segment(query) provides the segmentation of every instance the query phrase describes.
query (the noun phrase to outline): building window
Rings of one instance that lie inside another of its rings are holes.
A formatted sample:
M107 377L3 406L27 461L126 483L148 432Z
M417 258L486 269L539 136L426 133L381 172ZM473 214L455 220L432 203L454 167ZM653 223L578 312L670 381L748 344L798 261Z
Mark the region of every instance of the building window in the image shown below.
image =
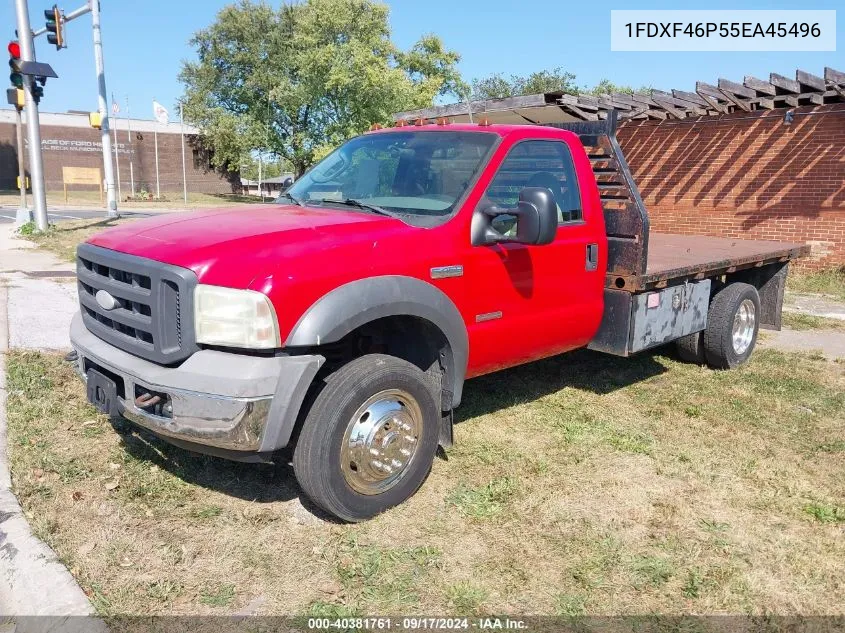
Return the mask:
M194 148L192 151L194 169L201 170L209 170L213 169L211 162L212 153L210 150L202 148Z

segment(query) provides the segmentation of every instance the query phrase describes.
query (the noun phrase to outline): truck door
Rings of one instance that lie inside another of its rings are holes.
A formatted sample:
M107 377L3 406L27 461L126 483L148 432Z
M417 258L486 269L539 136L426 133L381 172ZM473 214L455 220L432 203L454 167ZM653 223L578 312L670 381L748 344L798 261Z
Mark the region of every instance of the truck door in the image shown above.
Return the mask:
M570 146L562 139L527 139L516 142L509 150L497 169L481 200L507 208L515 207L523 187L547 187L553 192L558 208L559 224L555 241L551 244L539 246L510 243L471 247L467 258L469 303L474 307L469 323L470 351L469 373L476 375L559 353L586 345L596 332L602 317L605 257L598 250L606 248L602 218L596 223L594 208L585 210ZM514 216L501 216L494 221L495 228L506 234L514 230ZM582 178L593 176L588 165Z

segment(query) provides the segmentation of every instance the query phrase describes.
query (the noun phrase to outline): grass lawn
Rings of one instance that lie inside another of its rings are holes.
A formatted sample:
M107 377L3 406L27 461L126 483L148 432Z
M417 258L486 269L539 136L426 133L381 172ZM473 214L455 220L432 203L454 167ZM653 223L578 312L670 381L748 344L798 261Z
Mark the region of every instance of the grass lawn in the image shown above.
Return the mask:
M42 248L53 253L63 260L74 262L76 258L76 249L79 243L83 242L91 236L112 227L129 222L138 221L138 217L123 217L112 219L105 218L65 221L58 224L51 224L46 232L31 232L24 230L23 237L38 244Z
M783 311L782 316L782 323L785 328L796 330L830 330L845 331L845 321L838 319L822 317L803 313Z
M189 192L187 205L181 192L164 194L168 200L162 202L154 201L118 201L118 207L122 210L129 210L141 208L181 209L204 208L232 206L262 202L257 196L246 196L238 194L219 194L193 193ZM48 206L59 205L65 205L73 207L106 209L106 205L101 200L99 191L69 191L67 203L63 191L47 191L47 202ZM19 191L0 191L0 204L13 205L19 205L20 199ZM28 197L28 203L32 206L32 198L31 193Z
M84 401L83 387L59 356L19 351L7 355L9 444L14 489L37 535L53 547L104 616L132 613L227 614L257 603L261 614L640 614L665 613L842 614L845 603L842 562L845 557L845 377L842 366L815 356L759 350L748 367L720 373L652 354L624 360L582 351L469 381L456 430L456 446L438 461L420 492L405 505L361 525L340 525L316 518L297 502L298 491L289 466L237 464L185 452L96 414Z
M795 292L825 294L833 297L841 301L845 301L845 266L837 269L831 269L815 272L790 271L787 280L787 288Z

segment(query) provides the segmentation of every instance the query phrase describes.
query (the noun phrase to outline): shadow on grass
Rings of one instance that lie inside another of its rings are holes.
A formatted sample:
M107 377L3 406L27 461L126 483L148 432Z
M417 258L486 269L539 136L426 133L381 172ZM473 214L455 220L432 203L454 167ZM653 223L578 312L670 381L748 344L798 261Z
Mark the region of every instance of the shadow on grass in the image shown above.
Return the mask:
M601 394L608 393L660 374L667 370L656 360L655 353L645 353L633 358L619 358L585 350L573 352L520 366L471 380L466 384L463 405L457 410L456 423L518 404L526 403L567 388ZM145 430L126 421L114 421L116 429L121 435L124 449L136 459L153 464L191 484L257 503L285 502L299 497L303 507L321 520L336 521L315 506L302 494L294 476L289 450L279 451L274 464L241 463L192 452L170 444Z
M456 423L512 406L527 403L566 388L600 394L606 394L658 375L667 369L655 359L662 351L645 352L630 358L622 358L582 349L476 378L466 382L462 404L456 412Z
M187 450L171 444L149 432L127 421L121 419L112 421L115 429L121 436L123 448L135 459L153 464L188 482L201 487L218 490L239 498L262 503L291 500L300 494L293 478L292 469L284 458L273 464L236 462Z
M260 504L291 501L298 498L303 507L314 516L327 522L338 522L335 518L325 513L304 496L296 481L290 461L290 451L278 451L276 463L242 463L190 451L171 444L149 432L125 420L112 420L115 430L120 434L124 450L135 459L158 467L186 482L204 489L213 490L240 499Z
M100 227L104 229L107 228L111 228L117 225L117 221L123 216L118 216L118 217L98 219L85 224L68 227L62 224L51 224L49 230L56 232L72 233L80 231L85 231L94 228Z

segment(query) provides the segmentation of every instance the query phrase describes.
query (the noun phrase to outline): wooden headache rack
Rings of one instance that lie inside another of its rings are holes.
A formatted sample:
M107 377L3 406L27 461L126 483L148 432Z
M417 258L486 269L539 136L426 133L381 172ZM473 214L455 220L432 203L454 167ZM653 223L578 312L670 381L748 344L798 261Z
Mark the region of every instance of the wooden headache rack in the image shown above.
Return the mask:
M616 137L618 113L612 109L605 120L559 123L549 123L548 126L568 130L578 135L589 157L597 183L603 209L608 243L608 261L607 286L619 288L634 287L637 279L646 274L648 255L649 231L649 217L641 196Z

